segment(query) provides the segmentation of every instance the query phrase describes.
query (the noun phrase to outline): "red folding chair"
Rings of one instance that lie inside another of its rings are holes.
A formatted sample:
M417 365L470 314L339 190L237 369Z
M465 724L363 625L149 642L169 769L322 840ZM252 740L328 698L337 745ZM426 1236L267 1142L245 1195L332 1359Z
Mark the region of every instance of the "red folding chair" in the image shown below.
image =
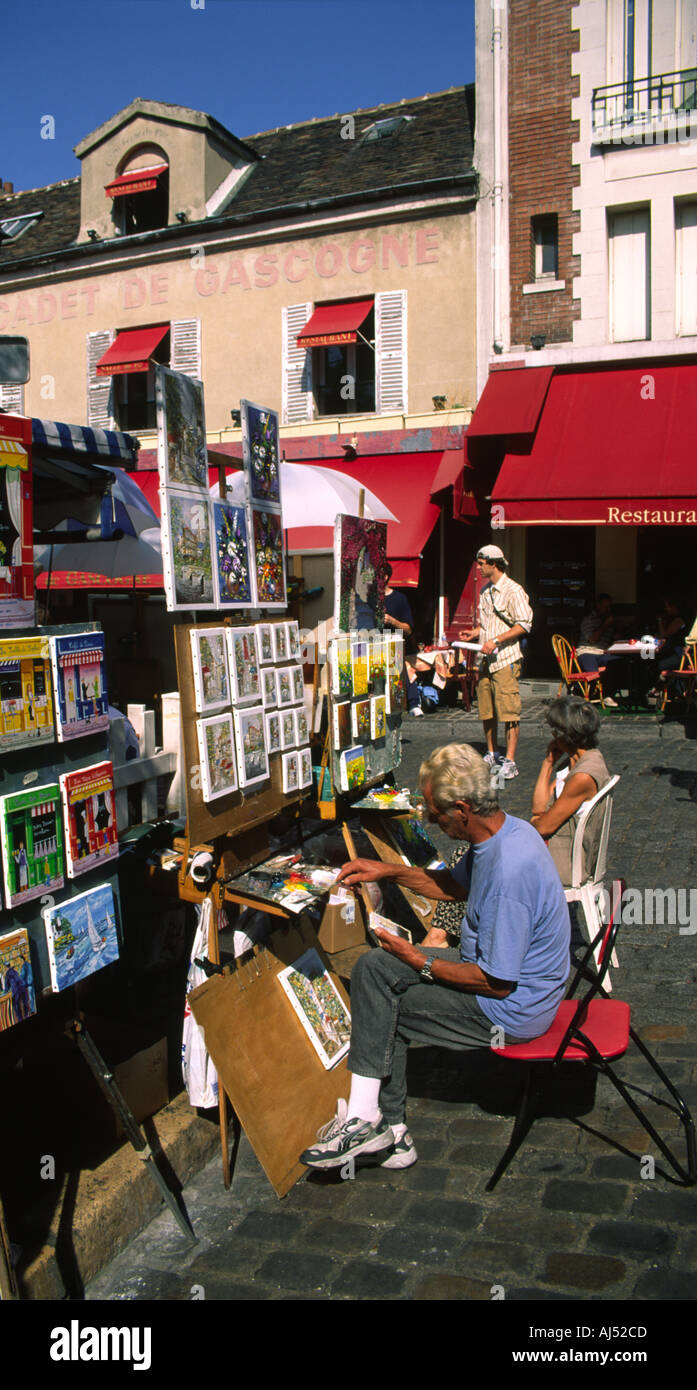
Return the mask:
M544 1035L528 1042L515 1042L493 1050L500 1058L524 1064L526 1071L523 1093L509 1144L487 1185L487 1192L494 1188L525 1138L535 1119L532 1086L534 1071L541 1066L553 1069L564 1063L575 1063L590 1068L608 1078L657 1146L676 1176L668 1179L680 1185L691 1186L697 1182L697 1152L694 1123L686 1104L659 1064L631 1027L629 1005L623 1001L607 998L602 985L610 962L620 922L621 913L613 913L612 919L599 933L600 941L591 942L552 1024ZM672 1098L672 1102L625 1081L616 1074L610 1063L626 1054L631 1039ZM684 1134L686 1149L686 1166L679 1160L634 1098L632 1092L636 1092L677 1114ZM580 1000L573 997L581 979L590 980L590 987ZM592 969L591 962L598 945L599 969Z

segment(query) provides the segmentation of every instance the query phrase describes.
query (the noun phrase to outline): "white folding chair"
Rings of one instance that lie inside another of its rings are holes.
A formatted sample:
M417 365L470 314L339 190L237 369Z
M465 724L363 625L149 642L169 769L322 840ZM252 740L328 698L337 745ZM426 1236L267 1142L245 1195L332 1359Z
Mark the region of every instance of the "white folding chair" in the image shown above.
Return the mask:
M564 889L567 902L580 902L590 943L599 937L603 921L600 905L607 901L604 885L612 810L612 792L621 778L616 774L585 805L578 818L572 849L572 877L571 886ZM596 813L602 816L597 855L590 874L584 878L584 856L583 847L584 835L591 817L603 801L605 805ZM599 957L602 940L600 936L600 944L596 944L594 955L597 970L601 967ZM611 991L609 970L603 983L606 990ZM618 967L617 957L613 948L612 965Z

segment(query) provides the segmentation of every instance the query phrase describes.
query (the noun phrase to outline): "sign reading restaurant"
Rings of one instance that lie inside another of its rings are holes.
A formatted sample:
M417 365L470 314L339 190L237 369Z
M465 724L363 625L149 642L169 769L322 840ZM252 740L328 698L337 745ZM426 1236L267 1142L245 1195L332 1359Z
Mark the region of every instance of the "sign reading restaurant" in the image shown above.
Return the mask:
M618 507L608 506L607 525L697 525L697 510L691 509L665 509L645 508L637 510L622 510Z

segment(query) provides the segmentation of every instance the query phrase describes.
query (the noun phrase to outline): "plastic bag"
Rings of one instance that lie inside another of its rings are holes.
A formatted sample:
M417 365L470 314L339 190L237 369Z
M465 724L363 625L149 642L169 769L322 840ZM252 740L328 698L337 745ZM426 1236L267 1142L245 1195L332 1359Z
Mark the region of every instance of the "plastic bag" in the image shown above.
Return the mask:
M182 1040L182 1076L192 1107L211 1108L218 1104L218 1075L206 1048L202 1031L194 1018L189 1005L188 995L207 979L205 972L193 962L198 958L208 958L209 927L212 909L211 899L207 898L197 909L199 916L191 954L191 959L187 981Z

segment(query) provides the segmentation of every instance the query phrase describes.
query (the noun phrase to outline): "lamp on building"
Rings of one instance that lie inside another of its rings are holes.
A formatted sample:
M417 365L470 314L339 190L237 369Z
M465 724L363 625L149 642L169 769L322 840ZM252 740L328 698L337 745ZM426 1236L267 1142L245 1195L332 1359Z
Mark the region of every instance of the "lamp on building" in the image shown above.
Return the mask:
M533 334L531 337L531 345L534 350L541 350L546 345L546 335L542 334Z
M444 395L435 395L432 399L434 410L441 411L446 408L447 397Z
M187 220L187 215L185 211L178 211L175 215L177 220L181 223L185 223Z
M241 427L241 410L237 409L231 409L230 413L233 425L236 429Z
M91 241L95 241L99 239L99 235L95 229L88 229L87 233L88 237Z
M497 341L492 344L494 354L500 355L504 352L503 344Z

